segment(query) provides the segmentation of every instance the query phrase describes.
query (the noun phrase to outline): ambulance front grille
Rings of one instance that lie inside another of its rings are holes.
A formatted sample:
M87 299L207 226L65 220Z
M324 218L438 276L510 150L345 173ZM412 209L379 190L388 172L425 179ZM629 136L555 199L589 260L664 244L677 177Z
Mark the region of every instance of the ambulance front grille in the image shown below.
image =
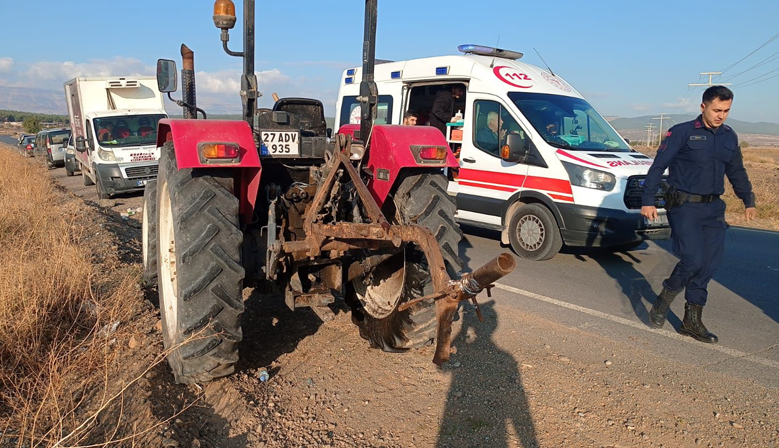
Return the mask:
M632 176L628 178L627 185L624 196L624 203L628 209L640 209L642 205L642 200L643 184L646 176L641 175L639 176ZM655 196L655 206L659 208L664 208L665 203L662 190L659 189ZM666 180L665 176L662 180Z

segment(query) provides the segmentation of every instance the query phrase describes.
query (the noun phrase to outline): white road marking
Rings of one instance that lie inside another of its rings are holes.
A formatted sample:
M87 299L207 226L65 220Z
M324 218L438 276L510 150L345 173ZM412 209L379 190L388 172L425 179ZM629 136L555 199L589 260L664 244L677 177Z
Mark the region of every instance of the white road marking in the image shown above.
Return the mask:
M549 297L527 291L500 283L495 283L495 287L509 292L586 314L608 320L617 323L663 336L683 342L693 344L723 353L734 358L744 359L756 363L773 368L779 369L779 362L759 357L752 354L715 344L710 344L699 342L689 337L671 331L651 328L644 324L584 307L569 303Z

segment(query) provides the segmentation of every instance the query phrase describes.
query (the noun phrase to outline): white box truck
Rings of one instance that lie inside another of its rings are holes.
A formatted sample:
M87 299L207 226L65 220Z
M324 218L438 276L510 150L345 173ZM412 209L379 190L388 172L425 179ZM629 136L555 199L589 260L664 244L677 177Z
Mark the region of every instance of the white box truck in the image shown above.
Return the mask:
M64 87L75 145L75 161L82 174L84 185L96 185L99 199L106 199L118 193L142 190L148 181L157 178L159 150L156 146L158 120L167 117L164 107L162 93L158 90L155 76L136 76L132 77L81 77L72 79L64 83Z
M640 215L642 184L653 159L635 151L583 97L562 78L548 70L518 61L521 53L484 46L464 45L458 48L464 54L376 64L375 80L378 91L377 124L401 124L405 112L414 112L422 126L435 114L438 95L457 89L463 93L458 98L449 93L449 115L441 119L456 118L445 126L445 136L459 160L459 172L452 175L447 189L450 195L456 196L458 223L501 231L503 243L510 244L518 255L531 260L543 260L553 257L564 244L570 246L629 248L640 244L644 239L668 239L670 232L661 193L657 197L659 220L648 222ZM336 104L335 127L343 133L360 122L359 81L362 72L360 67L344 70ZM514 159L510 135L520 156Z

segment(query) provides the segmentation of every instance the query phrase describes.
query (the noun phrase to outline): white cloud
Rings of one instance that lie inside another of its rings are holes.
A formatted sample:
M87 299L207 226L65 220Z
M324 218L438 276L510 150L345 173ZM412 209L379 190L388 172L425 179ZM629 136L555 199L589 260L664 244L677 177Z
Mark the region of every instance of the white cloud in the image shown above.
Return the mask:
M13 59L9 57L0 57L0 73L10 73L12 70L15 64Z
M691 99L687 97L680 97L677 102L669 102L663 103L662 107L666 109L671 109L675 112L672 113L685 113L694 112L698 111L699 103L695 100Z
M643 112L651 110L654 106L652 104L644 103L632 103L629 105L632 110L638 112Z
M39 62L32 64L25 74L28 82L33 86L39 86L40 82L55 81L59 84L70 78L84 76L105 76L124 75L128 76L151 75L155 74L155 67L145 65L140 59L117 57L110 60L94 60L84 63L77 63L69 61L61 62Z

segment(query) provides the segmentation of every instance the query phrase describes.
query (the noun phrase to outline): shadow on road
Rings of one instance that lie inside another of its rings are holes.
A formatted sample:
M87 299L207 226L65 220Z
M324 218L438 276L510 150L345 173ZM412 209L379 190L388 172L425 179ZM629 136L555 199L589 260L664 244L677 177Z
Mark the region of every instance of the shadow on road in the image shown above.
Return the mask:
M518 363L510 354L497 347L492 338L498 324L498 317L494 309L494 301L481 304L485 322L479 322L474 308L471 304L463 307L462 328L453 341L453 346L457 348L457 354L443 367L452 374L452 380L445 407L436 447L486 447L499 448L520 446L526 448L538 446L533 422L522 382Z

